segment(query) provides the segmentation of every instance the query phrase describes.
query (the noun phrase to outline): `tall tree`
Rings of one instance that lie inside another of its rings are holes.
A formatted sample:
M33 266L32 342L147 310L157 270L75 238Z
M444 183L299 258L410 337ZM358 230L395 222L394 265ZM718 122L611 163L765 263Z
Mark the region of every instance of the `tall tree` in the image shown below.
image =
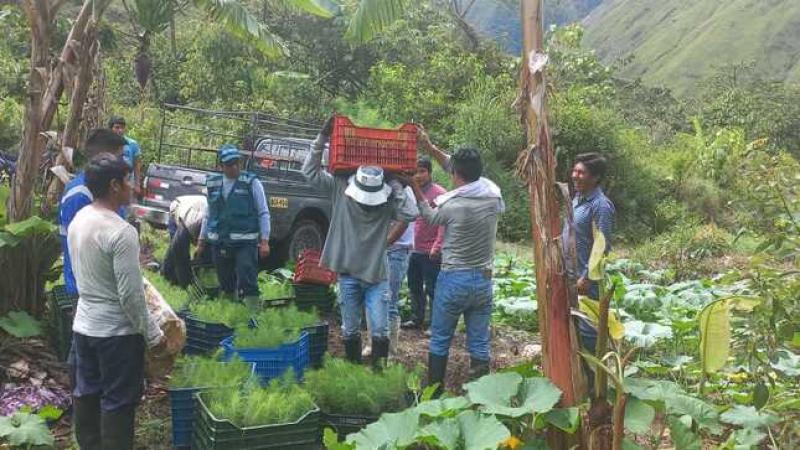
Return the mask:
M543 0L522 0L521 7L523 34L523 61L520 83L520 96L517 104L526 128L528 147L520 156L519 167L522 176L528 184L531 201L530 205L537 285L538 312L542 345L543 371L562 391L561 405L565 407L577 405L585 395L586 384L580 361L576 331L570 316L570 308L577 303L577 298L567 279L561 240L561 222L559 201L569 202L568 190L556 183L556 158L548 125L545 69L549 58L544 52L543 25ZM569 449L575 444L574 439L563 433L552 433L549 437L550 449Z

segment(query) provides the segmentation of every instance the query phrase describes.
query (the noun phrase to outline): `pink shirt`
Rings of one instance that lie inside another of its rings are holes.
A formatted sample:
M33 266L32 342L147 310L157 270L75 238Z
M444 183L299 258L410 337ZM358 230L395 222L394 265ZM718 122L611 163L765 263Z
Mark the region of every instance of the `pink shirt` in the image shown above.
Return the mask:
M430 225L421 217L417 217L414 226L414 252L428 254L434 249L441 251L444 235L444 226ZM435 183L431 183L423 188L423 193L427 201L431 203L439 196L447 192L443 187Z

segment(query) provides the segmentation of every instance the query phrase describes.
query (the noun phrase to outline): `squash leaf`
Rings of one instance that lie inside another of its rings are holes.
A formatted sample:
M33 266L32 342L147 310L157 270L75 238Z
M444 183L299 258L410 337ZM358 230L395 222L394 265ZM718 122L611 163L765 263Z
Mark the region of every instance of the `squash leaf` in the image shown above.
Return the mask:
M19 338L25 338L42 335L42 329L40 323L26 312L22 311L10 311L8 315L0 318L0 326L4 331L13 336Z
M758 411L752 406L735 405L733 408L727 411L720 416L721 420L726 423L739 426L746 428L756 429L773 425L781 421L777 416L767 413Z
M33 446L53 446L55 441L48 428L45 421L37 415L23 412L17 412L10 416L0 417L0 439L6 440L12 447L17 447L27 448Z
M630 431L637 434L644 434L649 432L652 423L655 417L655 410L652 406L641 400L635 397L629 397L625 407L624 426Z

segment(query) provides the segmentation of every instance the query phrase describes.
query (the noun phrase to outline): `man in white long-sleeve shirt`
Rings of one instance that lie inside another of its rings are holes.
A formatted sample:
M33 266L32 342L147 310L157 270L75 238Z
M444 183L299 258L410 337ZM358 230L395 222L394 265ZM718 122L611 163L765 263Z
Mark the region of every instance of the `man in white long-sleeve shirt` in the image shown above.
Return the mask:
M135 409L143 393L145 350L163 346L163 334L147 310L142 276L139 265L139 245L137 231L116 212L129 203L132 189L128 177L130 169L121 157L103 153L93 158L85 170L86 184L94 199L92 203L80 210L71 223L68 232L68 243L79 294L78 306L73 325L76 360L76 378L73 392L75 433L80 449L133 449Z

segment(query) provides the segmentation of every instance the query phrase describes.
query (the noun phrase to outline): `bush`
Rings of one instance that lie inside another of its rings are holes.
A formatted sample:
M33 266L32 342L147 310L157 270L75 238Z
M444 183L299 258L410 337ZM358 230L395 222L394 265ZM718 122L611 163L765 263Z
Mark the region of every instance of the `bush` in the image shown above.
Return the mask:
M12 99L7 97L0 100L0 150L9 150L16 146L20 142L22 135L22 123L24 111L23 106Z
M317 405L327 414L369 415L376 416L386 412L396 412L408 406L405 398L410 374L399 364L390 365L381 372L374 372L366 366L353 364L343 360L330 358L326 360L323 368L306 374L305 379L307 389L311 392Z

